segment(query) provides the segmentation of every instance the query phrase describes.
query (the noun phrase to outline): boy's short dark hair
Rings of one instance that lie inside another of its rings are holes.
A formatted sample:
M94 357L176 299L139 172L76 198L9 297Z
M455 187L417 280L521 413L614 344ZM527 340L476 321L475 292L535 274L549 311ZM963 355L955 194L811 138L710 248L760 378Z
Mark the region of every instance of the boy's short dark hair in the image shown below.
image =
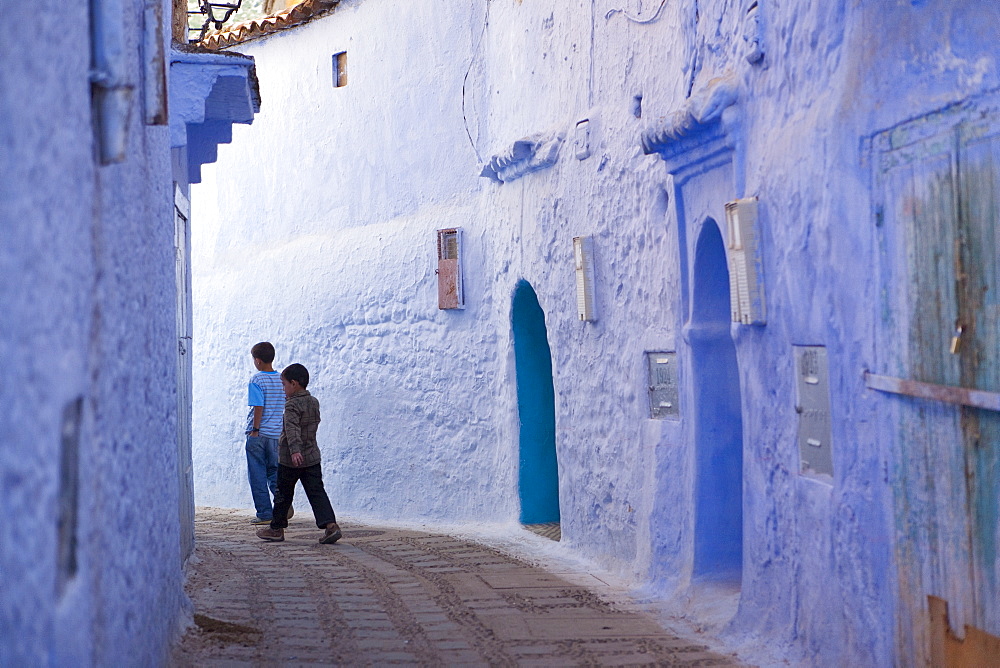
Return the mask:
M308 386L309 380L309 371L301 364L295 363L285 368L281 373L281 377L290 382L295 380L304 389Z
M272 363L275 357L275 350L273 346L270 342L261 342L254 345L251 350L251 353L253 357L260 360L265 363L269 364Z

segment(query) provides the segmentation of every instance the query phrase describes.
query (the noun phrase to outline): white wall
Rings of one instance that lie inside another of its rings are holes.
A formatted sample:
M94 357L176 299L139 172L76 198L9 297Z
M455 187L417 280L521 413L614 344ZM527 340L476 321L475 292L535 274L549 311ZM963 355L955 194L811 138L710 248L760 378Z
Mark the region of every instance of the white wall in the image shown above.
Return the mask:
M471 270L466 285L470 308L460 313L436 309L435 229L458 226L468 229L466 262L470 269L492 264L485 239L491 235L478 202L483 185L461 118L461 79L433 64L442 53L457 61L469 58L468 16L422 2L384 10L369 3L339 9L336 17L343 28L330 35L323 20L280 37L292 50L273 57L259 45L246 45L245 53L257 57L257 72L268 93L252 129L234 126L234 145L220 147L220 164L203 170L204 183L193 190L196 497L199 503L250 506L242 439L252 344L270 339L277 348L276 369L297 361L306 365L313 377L310 389L321 399L327 482L336 509L392 517L500 519L513 513L511 453L496 447L510 428L510 392L497 395L508 364L496 347L507 335L492 324L507 307L506 296L495 304L485 274ZM337 89L332 86L332 54L347 49L350 85ZM407 31L412 24L429 27L418 35ZM371 31L373 21L391 24Z

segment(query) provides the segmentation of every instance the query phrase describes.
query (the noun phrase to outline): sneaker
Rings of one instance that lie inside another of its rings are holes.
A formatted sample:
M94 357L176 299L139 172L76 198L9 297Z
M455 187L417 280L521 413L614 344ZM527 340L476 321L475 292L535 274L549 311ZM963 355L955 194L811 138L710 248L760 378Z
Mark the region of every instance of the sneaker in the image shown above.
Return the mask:
M272 520L270 518L266 519L262 519L258 517L255 517L249 522L253 525L269 525Z
M256 531L256 535L260 538L268 541L279 542L284 540L284 533L283 529L273 529L268 527L266 528L261 528Z
M332 544L338 541L342 536L341 530L338 524L335 522L326 526L324 537L318 540L321 544Z
M290 506L287 512L286 519L287 520L293 519L292 518L294 514L294 507Z

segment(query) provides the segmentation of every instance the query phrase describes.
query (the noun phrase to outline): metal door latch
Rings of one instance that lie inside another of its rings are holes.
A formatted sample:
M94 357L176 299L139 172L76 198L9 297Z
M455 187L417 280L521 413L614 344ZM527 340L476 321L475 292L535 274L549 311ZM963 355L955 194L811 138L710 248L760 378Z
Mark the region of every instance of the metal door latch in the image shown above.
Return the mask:
M950 351L951 354L957 354L960 352L961 344L961 338L963 331L963 326L959 325L956 329L955 334L951 340Z

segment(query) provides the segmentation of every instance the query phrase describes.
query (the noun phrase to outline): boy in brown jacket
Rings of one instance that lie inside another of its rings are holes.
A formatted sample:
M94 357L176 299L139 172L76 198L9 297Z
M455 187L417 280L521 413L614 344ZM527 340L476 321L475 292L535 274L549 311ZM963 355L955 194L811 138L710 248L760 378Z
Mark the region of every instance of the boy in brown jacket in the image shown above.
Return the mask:
M292 503L295 483L300 480L314 513L317 527L326 530L319 543L331 544L343 537L322 480L321 457L316 437L320 416L319 401L308 392L309 373L302 364L292 364L281 372L281 382L286 397L283 419L283 429L278 443L279 459L277 477L277 490L275 494L272 520L269 527L258 529L256 533L259 538L271 541L283 541L288 511Z

